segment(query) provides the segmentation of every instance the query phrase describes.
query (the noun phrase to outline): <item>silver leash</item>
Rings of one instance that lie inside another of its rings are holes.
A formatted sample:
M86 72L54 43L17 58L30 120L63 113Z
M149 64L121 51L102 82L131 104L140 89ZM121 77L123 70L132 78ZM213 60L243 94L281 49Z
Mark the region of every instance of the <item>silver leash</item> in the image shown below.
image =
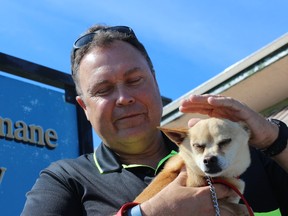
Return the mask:
M211 194L213 204L215 211L216 215L215 213L216 216L220 216L220 211L217 199L217 197L216 193L215 188L212 183L210 176L206 176L206 180L209 186Z

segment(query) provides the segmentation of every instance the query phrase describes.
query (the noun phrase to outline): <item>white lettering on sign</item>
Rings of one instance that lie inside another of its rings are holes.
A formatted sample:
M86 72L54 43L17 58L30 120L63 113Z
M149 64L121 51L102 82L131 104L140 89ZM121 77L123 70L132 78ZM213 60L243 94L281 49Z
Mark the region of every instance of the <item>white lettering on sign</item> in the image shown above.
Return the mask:
M14 140L19 142L26 143L34 144L38 146L42 146L42 147L46 146L47 148L54 149L57 145L58 136L56 131L52 129L42 130L44 129L40 126L35 125L31 124L32 125L28 125L23 121L17 121L13 124L12 120L8 118L1 118L0 116L0 138L3 138L9 140Z

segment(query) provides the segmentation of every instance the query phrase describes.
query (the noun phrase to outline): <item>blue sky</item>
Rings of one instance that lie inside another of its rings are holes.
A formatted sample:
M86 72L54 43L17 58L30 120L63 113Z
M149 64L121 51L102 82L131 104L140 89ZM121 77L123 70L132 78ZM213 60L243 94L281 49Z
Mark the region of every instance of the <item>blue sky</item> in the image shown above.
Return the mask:
M69 55L72 44L80 34L93 24L102 23L110 25L127 25L132 27L141 41L145 44L155 66L162 95L175 99L221 72L226 68L261 48L287 32L288 15L287 11L288 5L288 0L249 0L233 1L223 0L217 1L173 0L147 0L143 1L127 0L123 1L101 0L84 0L80 1L72 0L1 0L0 51L27 60L65 72L70 73Z
M287 32L288 15L287 11L288 5L288 0L246 0L236 1L222 0L216 1L182 0L147 0L143 1L131 0L120 1L104 0L79 0L1 0L0 27L0 52L15 56L36 63L65 72L70 74L70 65L69 58L72 45L75 39L92 24L127 25L133 28L136 34L146 47L151 57L155 67L161 94L174 100L221 72L228 67L270 43Z

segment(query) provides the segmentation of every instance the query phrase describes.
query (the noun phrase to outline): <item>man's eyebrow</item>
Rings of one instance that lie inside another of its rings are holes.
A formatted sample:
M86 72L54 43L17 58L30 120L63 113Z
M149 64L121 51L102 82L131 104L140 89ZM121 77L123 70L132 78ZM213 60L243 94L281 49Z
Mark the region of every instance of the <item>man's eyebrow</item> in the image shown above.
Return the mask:
M93 88L94 90L97 86L104 85L110 83L109 80L101 79L99 81L98 79L95 83L94 81L91 85L90 84L87 90L88 94L90 92L93 92ZM138 71L142 71L144 70L140 67L135 67L133 68L132 68L124 72L124 76L128 76Z
M94 89L98 86L107 84L110 82L108 80L100 79L102 80L97 80L97 82L94 82L90 85L89 86L87 90L88 93L93 92Z
M140 67L136 67L132 68L128 70L123 74L126 76L127 76L138 71L142 71L144 70Z

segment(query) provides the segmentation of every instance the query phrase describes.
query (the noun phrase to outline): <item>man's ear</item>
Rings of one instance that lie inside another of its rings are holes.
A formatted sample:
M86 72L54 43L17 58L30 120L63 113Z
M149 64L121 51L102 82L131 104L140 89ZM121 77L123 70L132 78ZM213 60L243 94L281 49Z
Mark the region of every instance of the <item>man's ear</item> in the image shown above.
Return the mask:
M184 140L188 135L188 129L176 129L168 128L158 127L158 129L159 129L173 142L179 146Z
M76 96L76 100L77 102L81 107L85 113L87 119L89 122L89 118L87 114L87 111L85 103L82 98L81 96Z
M79 105L81 106L84 111L86 110L86 106L81 96L76 96L76 100Z

